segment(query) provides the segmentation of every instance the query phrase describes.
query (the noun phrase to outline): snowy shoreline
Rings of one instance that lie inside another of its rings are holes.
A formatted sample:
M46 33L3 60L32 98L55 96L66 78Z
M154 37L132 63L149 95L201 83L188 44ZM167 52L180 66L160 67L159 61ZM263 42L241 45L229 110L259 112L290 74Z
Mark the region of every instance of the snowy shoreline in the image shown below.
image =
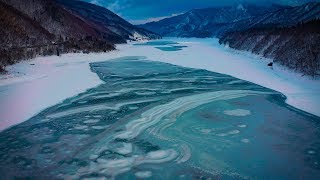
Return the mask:
M45 109L96 86L102 83L98 76L90 70L89 63L103 61L110 59L126 56L145 56L150 60L159 61L187 67L203 69L233 76L283 93L287 98L287 103L292 106L315 115L320 116L320 80L312 80L295 73L284 70L281 67L275 66L273 71L266 66L268 60L248 53L232 50L219 45L217 39L188 39L172 38L164 40L172 40L188 46L181 51L167 52L162 51L151 46L135 46L131 44L121 45L116 46L118 50L106 53L88 54L66 54L59 57L55 56L43 57L39 57L29 61L25 61L11 66L7 68L9 74L0 76L0 131L14 125L22 122L30 118Z

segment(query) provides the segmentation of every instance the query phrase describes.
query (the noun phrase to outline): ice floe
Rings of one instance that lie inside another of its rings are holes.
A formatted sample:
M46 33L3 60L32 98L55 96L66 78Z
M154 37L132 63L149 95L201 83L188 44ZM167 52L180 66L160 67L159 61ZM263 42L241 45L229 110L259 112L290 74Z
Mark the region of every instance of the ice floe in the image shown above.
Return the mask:
M231 116L247 116L251 114L252 113L248 110L242 109L236 109L232 110L226 110L225 109L224 114Z

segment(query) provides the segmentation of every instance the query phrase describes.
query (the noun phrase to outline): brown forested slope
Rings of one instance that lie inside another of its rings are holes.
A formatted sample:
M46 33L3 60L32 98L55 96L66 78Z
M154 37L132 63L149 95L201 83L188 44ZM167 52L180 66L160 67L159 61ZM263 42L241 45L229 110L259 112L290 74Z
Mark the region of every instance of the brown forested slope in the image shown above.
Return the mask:
M21 60L33 58L39 55L49 55L73 52L96 52L113 50L116 43L126 43L126 40L136 40L131 37L132 34L139 34L139 37L146 39L158 38L159 36L155 34L139 28L137 28L105 8L84 2L72 1L75 4L80 3L81 6L72 6L72 10L57 0L0 0L0 41L0 72L4 72L5 66L15 63ZM88 17L75 13L77 10L82 11L84 7L90 9L98 9L102 12L110 12L101 17L105 18L97 22L89 16ZM107 19L115 18L121 21L115 25L109 21L109 25ZM97 23L104 22L103 26Z
M320 20L315 20L305 23L300 23L295 26L283 28L272 27L266 28L253 28L245 31L228 33L223 36L220 40L220 43L225 44L232 48L248 51L274 59L274 61L302 73L313 76L319 75L320 67Z

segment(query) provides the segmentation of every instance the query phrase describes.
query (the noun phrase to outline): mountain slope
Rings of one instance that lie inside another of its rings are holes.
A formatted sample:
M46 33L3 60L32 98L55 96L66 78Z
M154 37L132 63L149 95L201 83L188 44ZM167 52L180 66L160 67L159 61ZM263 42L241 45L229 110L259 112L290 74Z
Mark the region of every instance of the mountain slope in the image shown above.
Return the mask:
M270 26L283 27L289 27L295 25L300 22L306 22L315 19L320 18L320 3L315 2L302 5L303 6L293 7L281 6L273 5L269 7L262 7L249 5L245 6L241 5L237 7L229 7L217 8L199 9L193 10L178 16L169 18L156 22L147 23L139 26L158 33L163 36L192 37L221 37L224 33L244 30L257 27L266 27Z
M6 65L15 63L20 58L33 56L33 53L31 53L24 47L25 51L21 50L20 46L21 47L40 46L46 44L50 44L54 40L55 36L49 32L38 23L33 20L24 14L20 12L12 7L2 2L0 2L0 49L0 72L3 72Z
M24 59L28 59L33 58L39 55L49 55L73 52L97 52L113 50L116 43L126 43L126 40L134 40L158 38L160 36L132 25L110 11L106 9L89 3L85 3L77 1L70 1L66 2L54 0L0 0L0 23L1 27L0 32L0 72L3 72L6 65L12 64ZM69 3L74 4L72 7Z
M137 27L131 24L109 10L99 6L92 4L80 1L74 0L67 0L69 1L61 0L56 1L63 6L67 10L74 15L78 17L97 30L104 35L106 33L108 34L110 30L113 33L118 35L124 39L138 40L141 39L151 39L160 38L160 36L146 30Z
M314 77L319 75L320 67L320 18L320 3L316 3L314 2L295 7L287 8L271 13L269 13L235 23L229 26L225 26L224 33L219 35L221 36L220 43L229 45L232 48L240 50L245 50L269 58L273 58L275 62L279 63L291 69Z
M215 33L219 36L223 35L225 33L230 32L241 31L246 30L252 28L278 27L290 27L296 25L300 23L306 22L320 18L320 3L315 2L313 3L308 3L301 6L284 8L277 11L268 13L233 23L226 24L218 28L220 29L219 33Z
M3 49L3 47L12 47L18 45L22 46L26 46L31 44L38 45L51 42L49 41L54 39L54 35L49 32L45 29L38 23L34 21L27 16L8 5L4 3L0 2L0 27L1 25L0 32L0 45Z
M300 24L296 26L283 28L272 27L262 28L253 28L245 31L228 33L223 36L220 40L220 43L235 49L249 51L253 53L261 55L268 58L273 58L275 62L279 63L294 70L314 77L320 75L320 20L315 20L304 24Z
M46 29L57 37L62 37L63 39L67 38L71 38L80 39L89 36L100 39L101 37L94 27L92 27L80 18L75 16L69 12L59 5L56 1L52 0L0 0L15 8L21 12L25 14L35 21L39 23L42 27ZM124 43L125 40L110 31L109 31L108 35L106 39L111 43Z
M157 22L153 22L142 25L139 26L154 32L158 33L163 36L191 37L211 37L216 35L219 30L219 28L225 25L254 17L278 10L284 7L274 5L267 7L258 6L252 5L245 5L239 4L238 6L228 7L220 7L201 9L195 9L181 15L165 19Z

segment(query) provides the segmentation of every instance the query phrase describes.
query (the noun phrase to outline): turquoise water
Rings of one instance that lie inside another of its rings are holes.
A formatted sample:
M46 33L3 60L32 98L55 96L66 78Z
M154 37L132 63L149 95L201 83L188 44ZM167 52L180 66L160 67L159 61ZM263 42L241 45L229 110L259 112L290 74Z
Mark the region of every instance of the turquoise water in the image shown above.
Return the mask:
M45 179L52 178L80 179L85 178L99 178L103 177L121 179L225 179L319 179L320 175L320 141L319 118L290 107L284 103L285 97L277 92L233 77L204 70L186 68L158 62L150 61L144 57L123 57L114 60L91 64L91 68L105 83L47 109L25 122L0 133L0 172L3 179L16 177Z
M150 41L143 43L138 43L133 45L140 46L153 46L153 47L162 51L167 51L165 52L172 51L179 51L183 49L184 48L189 47L184 45L179 45L179 43L172 41L160 40L156 40L158 41Z
M137 43L133 45L142 46L161 46L172 45L176 45L180 44L174 41L166 40L158 40L154 41L149 41L142 43Z
M163 51L179 51L188 46L164 46L160 47L154 47Z

